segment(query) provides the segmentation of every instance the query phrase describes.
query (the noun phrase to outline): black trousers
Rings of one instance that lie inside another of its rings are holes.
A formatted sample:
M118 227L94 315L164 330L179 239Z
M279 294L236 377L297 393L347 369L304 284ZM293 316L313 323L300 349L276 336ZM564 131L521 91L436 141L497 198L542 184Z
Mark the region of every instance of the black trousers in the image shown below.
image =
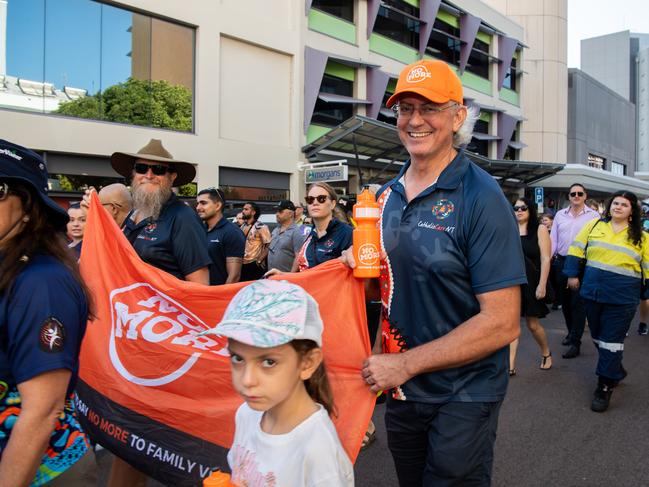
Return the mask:
M256 262L250 262L252 263L242 265L240 280L240 282L251 281L259 279L263 276L266 271L264 267L260 265Z
M501 402L452 402L440 404L431 404L396 400L388 396L385 418L388 440L388 445L393 457L400 487L490 487L493 459L493 447L495 440Z
M579 290L574 291L567 288L567 282L568 278L562 273L565 258L560 256L555 256L552 263L555 270L557 282L557 291L561 297L562 311L568 333L568 337L571 345L580 346L585 326L586 318L585 306L583 300L579 294Z

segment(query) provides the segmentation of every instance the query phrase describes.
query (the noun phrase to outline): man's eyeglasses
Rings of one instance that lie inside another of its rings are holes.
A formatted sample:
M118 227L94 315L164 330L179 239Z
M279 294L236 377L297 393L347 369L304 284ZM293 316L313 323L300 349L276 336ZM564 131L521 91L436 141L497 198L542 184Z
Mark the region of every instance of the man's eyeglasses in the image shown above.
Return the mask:
M315 199L316 200L321 204L325 203L329 197L328 195L319 195L317 196L309 196L305 197L305 199L306 203L310 205L314 203Z
M174 172L174 167L163 164L154 164L138 163L134 163L134 169L137 174L146 174L150 168L154 175L159 176L166 174L168 172Z
M512 207L515 212L523 212L528 210L528 206L522 205L516 205Z
M577 191L569 193L570 197L574 197L578 196L579 197L583 197L585 193L580 191Z
M423 104L418 107L408 104L401 103L393 106L392 108L399 118L409 118L414 115L415 111L418 111L421 116L430 118L450 108L459 106L456 102L449 105L441 106L433 104Z

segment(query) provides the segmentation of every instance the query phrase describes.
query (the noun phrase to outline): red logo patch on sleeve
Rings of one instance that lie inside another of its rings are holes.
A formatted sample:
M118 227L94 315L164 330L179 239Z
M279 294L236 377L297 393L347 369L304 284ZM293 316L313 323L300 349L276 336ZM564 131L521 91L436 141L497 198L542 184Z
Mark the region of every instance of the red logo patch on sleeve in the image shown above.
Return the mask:
M41 351L49 353L58 353L63 350L65 341L65 329L62 323L53 317L49 317L41 326L39 334L38 346Z

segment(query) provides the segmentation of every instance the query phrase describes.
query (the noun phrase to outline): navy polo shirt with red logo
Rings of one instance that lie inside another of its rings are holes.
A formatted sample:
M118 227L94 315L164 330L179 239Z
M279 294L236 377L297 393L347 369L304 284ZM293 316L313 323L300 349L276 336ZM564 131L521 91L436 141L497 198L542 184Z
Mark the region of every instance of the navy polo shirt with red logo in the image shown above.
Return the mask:
M163 207L157 220L153 221L149 218L145 219L137 224L130 218L126 221L123 229L124 233L135 249L138 255L143 261L177 277L184 280L186 276L198 270L211 264L207 246L206 229L194 210L180 201L173 194Z
M68 394L72 393L75 386L79 362L78 357L82 340L85 333L88 314L86 298L80 285L65 266L50 256L34 256L15 280L10 291L0 296L0 414L0 455L6 444L21 405L17 385L46 372L59 369L67 369L72 373L68 388ZM72 430L69 425L77 422L72 417L72 404L66 404L64 415L59 418L56 430L67 427L69 435ZM64 441L59 449L67 448ZM79 448L84 451L83 444L78 444Z
M523 284L526 280L519 234L511 206L492 177L473 163L461 151L440 175L438 181L408 203L402 178L409 165L405 166L399 175L379 191L379 203L382 207L380 224L382 250L387 253L387 259L382 262L381 279L382 302L389 327L389 340L384 323L384 342L391 352L404 351L442 337L478 313L480 306L476 295ZM393 392L394 398L429 403L454 402L493 402L503 398L507 388L508 347L504 347L489 356L468 365L416 376Z

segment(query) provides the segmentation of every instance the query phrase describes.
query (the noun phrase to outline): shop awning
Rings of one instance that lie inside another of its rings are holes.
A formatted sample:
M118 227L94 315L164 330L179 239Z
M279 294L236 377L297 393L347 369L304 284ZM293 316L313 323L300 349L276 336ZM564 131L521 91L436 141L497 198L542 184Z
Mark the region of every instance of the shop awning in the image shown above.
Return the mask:
M566 164L564 168L556 174L541 180L536 181L531 186L540 186L547 188L567 189L573 183L578 182L586 187L587 191L608 194L621 190L626 190L634 192L639 198L643 199L649 197L649 183L633 177L614 174L608 171L594 168L580 164Z
M301 149L310 163L345 157L349 159L349 165L379 169L381 174L388 171L397 172L402 164L407 161L408 155L400 140L395 126L373 119L355 115ZM467 151L467 155L475 162L503 184L524 186L554 174L563 168L564 164L501 160L492 160Z

